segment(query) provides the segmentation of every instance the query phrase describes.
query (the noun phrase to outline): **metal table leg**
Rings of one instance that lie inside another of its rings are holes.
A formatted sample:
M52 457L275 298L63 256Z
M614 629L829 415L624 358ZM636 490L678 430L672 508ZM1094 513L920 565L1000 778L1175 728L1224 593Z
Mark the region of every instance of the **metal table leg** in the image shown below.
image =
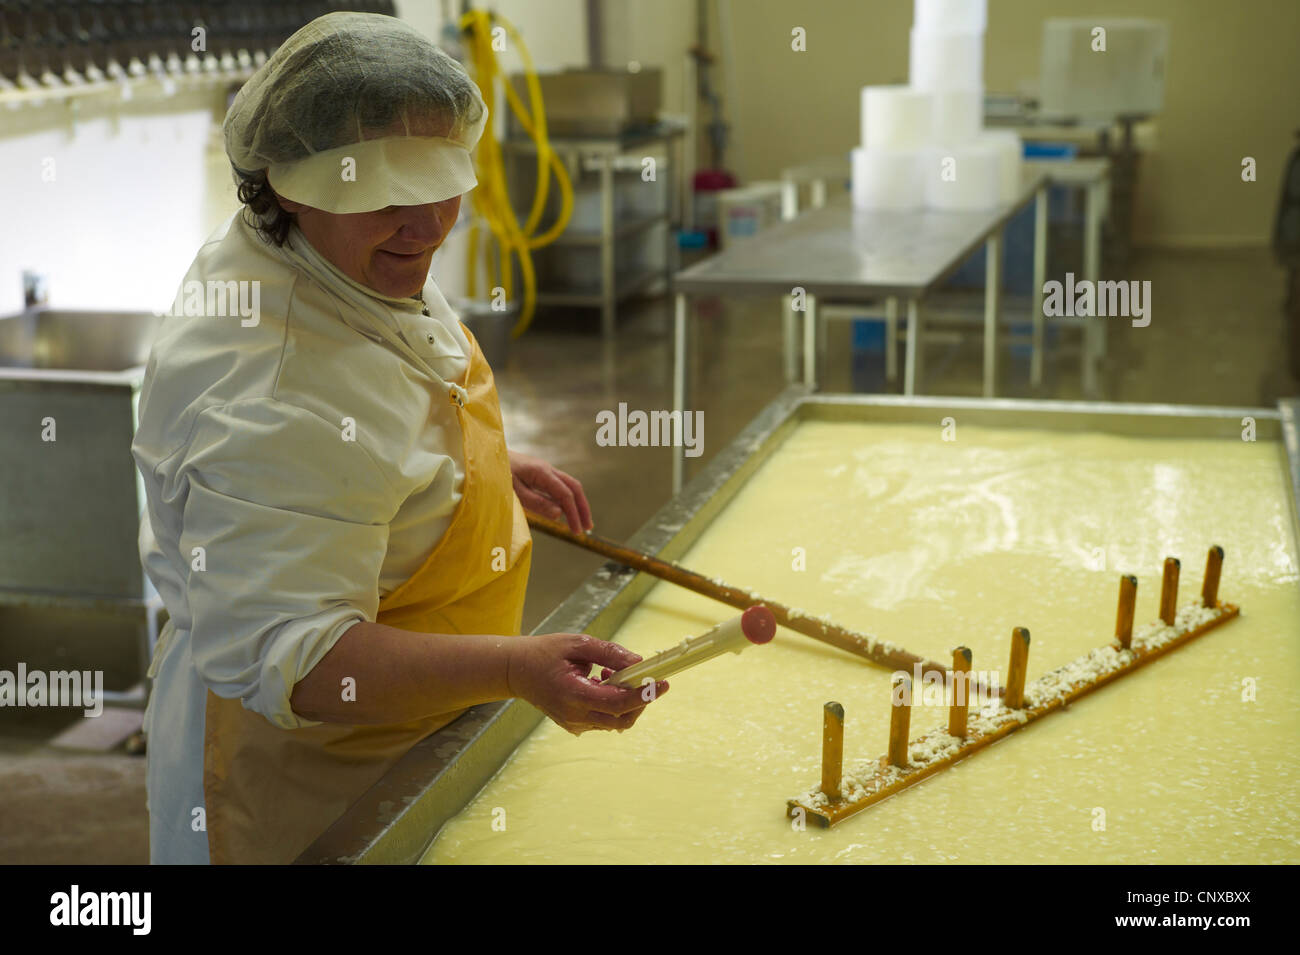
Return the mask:
M1095 292L1100 276L1101 202L1101 189L1105 187L1106 179L1089 184L1085 191L1084 278L1091 282ZM1095 318L1086 319L1083 354L1083 387L1087 396L1096 396L1098 389L1097 362L1104 355L1106 347L1106 319Z
M688 126L688 131L678 138L679 158L678 192L679 200L680 221L684 230L689 232L694 230L695 214L693 187L693 162L695 139L692 126ZM693 85L687 89L695 89Z
M810 206L815 209L821 208L826 204L827 192L826 180L819 178L811 180L810 187Z
M910 396L916 393L920 361L921 343L921 319L918 299L912 298L907 301L907 324L908 334L905 357L904 382L904 394Z
M804 385L811 391L816 389L816 348L817 344L816 331L816 297L812 295L805 295L803 350L803 369Z
M783 364L786 383L794 383L798 378L797 358L795 353L796 335L796 319L791 296L783 296L782 329L783 355ZM797 218L799 202L799 184L793 180L783 177L781 184L781 217L784 222Z
M783 296L782 305L782 326L783 364L786 383L794 383L798 378L798 366L795 352L796 342L796 317L791 296ZM797 217L799 202L799 184L793 180L783 177L781 185L781 217L783 221L788 221Z
M674 169L674 190L676 214L676 220L680 228L688 232L694 227L691 218L691 197L686 172L686 136L674 137L673 142L676 148L676 163Z
M675 297L672 411L679 412L683 420L686 413L686 373L687 365L686 344L687 302L685 294L678 292ZM681 491L684 475L684 446L678 445L673 450L672 490L674 495Z
M898 301L896 297L891 296L886 299L885 324L886 380L891 383L897 380L897 335Z
M785 380L790 385L798 380L798 363L796 353L796 315L794 310L792 296L782 296L782 334L783 364Z
M997 371L997 341L1000 316L1002 267L1001 260L1003 229L1000 227L986 239L986 279L983 378L983 397L993 397L996 391Z
M795 218L798 214L799 192L799 186L795 181L783 178L781 185L781 215L783 222Z
M1043 290L1045 282L1048 215L1048 190L1044 187L1036 191L1033 260L1031 374L1031 385L1037 389L1042 383L1044 355L1044 333Z
M601 237L600 248L601 270L601 313L602 335L608 339L614 337L616 322L616 300L615 277L613 155L604 155L600 169L601 213Z
M670 167L669 174L664 181L664 209L665 255L664 268L665 292L671 291L673 275L677 269L677 245L674 224L681 221L676 215L678 211L678 204L676 176L677 172L677 160L674 154L675 141L671 138L664 139L665 155Z

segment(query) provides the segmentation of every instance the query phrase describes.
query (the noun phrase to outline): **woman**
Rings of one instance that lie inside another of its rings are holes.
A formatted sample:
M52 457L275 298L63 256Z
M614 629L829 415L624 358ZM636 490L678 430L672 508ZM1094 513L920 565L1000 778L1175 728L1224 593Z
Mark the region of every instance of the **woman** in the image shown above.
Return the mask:
M629 728L655 694L604 686L587 678L592 665L619 669L641 658L617 645L574 634L518 636L532 540L518 500L581 531L592 524L580 483L533 458L507 451L492 376L478 347L427 276L431 257L456 220L461 195L476 184L470 154L488 117L480 94L461 68L401 20L338 12L313 21L288 40L240 91L223 126L244 209L203 246L182 286L182 297L159 333L150 358L133 449L148 496L140 543L145 566L171 614L150 670L156 680L146 721L152 859L156 862L291 862L412 745L477 703L519 696L571 731ZM230 318L213 300L238 291L255 307ZM207 308L192 307L198 289Z

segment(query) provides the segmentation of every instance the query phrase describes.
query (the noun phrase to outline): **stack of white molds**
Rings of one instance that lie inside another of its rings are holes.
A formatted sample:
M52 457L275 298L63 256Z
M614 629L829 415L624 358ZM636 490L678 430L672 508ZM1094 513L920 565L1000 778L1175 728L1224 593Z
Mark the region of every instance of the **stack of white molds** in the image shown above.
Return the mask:
M979 142L987 144L999 154L999 181L998 202L1003 203L1012 201L1019 191L1022 176L1023 146L1020 136L1012 130L991 130L982 132Z
M983 45L987 19L986 0L915 0L913 25L910 35L910 83L906 86L865 87L862 91L862 144L853 151L853 201L858 208L908 210L922 209L971 210L990 208L1014 198L1020 182L1022 147L1018 136L1008 131L983 131Z
M927 152L932 144L933 119L931 97L907 86L867 86L861 91L861 129L862 145L852 151L852 192L854 205L862 209L919 210L925 205L925 171Z

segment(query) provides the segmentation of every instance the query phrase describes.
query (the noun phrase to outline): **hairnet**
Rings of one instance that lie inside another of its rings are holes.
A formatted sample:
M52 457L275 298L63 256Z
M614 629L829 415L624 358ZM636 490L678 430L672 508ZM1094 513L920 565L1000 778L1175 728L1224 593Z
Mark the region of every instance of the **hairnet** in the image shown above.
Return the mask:
M421 204L449 199L477 185L470 156L487 121L487 110L479 90L460 65L412 27L399 19L376 14L337 12L315 19L290 36L240 90L223 123L227 154L237 174L265 170L271 186L285 198L334 213L368 212L392 205Z

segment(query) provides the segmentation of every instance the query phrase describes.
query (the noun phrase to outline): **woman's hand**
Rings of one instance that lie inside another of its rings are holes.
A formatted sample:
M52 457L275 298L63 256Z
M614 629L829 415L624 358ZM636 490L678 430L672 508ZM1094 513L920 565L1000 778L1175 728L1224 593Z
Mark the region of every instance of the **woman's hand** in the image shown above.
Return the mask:
M648 704L668 690L668 682L661 681L651 686L628 688L602 685L588 676L593 665L602 666L602 680L612 672L641 661L640 656L618 645L583 634L555 633L519 637L511 639L507 681L511 695L526 700L567 731L576 735L591 729L612 729L621 731L632 726Z
M564 518L573 532L580 534L593 528L589 506L580 482L568 474L533 456L512 451L509 454L514 489L524 509L552 519Z

